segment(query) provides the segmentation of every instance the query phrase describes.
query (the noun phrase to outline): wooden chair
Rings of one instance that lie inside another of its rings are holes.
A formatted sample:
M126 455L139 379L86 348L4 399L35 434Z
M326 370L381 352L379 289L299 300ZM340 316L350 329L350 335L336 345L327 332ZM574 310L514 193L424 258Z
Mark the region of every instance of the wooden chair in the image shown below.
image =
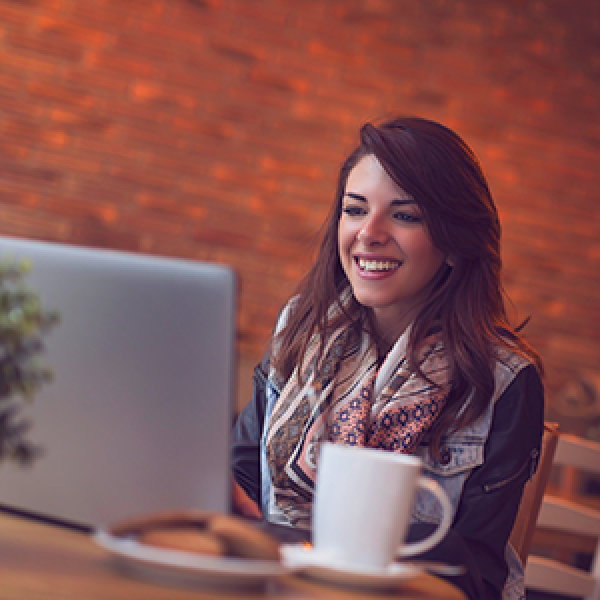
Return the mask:
M554 593L566 597L583 597L589 600L598 600L600 596L600 498L595 498L596 509L584 504L585 499L579 494L566 498L545 493L538 517L534 541L538 546L538 533L548 532L552 535L546 537L546 542L554 536L554 541L562 546L563 553L567 546L591 553L593 557L592 565L589 571L576 567L573 563L567 564L553 557L539 556L535 546L526 564L525 577L527 589ZM553 464L575 469L579 474L586 473L600 474L600 444L567 434L560 434Z
M536 473L530 481L525 486L517 515L510 538L510 542L524 566L527 562L529 553L543 496L550 473L558 440L558 426L553 423L545 423L538 466Z

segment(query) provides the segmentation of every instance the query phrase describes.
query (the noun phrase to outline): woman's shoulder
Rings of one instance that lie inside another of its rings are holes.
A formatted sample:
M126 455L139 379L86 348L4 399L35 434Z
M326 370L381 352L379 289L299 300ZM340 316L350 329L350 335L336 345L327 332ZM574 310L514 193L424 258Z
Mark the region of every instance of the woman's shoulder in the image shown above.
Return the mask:
M535 377L540 378L539 374L532 360L522 353L509 347L503 346L496 347L496 361L494 369L494 381L495 385L494 396L494 402L499 399L506 390L517 378L524 379L527 377Z
M533 361L518 353L512 352L507 352L497 361L494 400L494 415L492 425L492 431L510 431L515 432L516 437L521 437L539 442L543 425L545 402L544 386L539 372Z

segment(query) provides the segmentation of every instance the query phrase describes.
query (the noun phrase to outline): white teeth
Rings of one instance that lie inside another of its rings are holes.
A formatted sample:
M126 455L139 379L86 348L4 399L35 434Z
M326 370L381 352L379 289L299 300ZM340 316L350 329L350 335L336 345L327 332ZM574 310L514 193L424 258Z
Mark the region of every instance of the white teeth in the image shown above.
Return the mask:
M368 271L387 271L395 269L400 266L400 262L396 261L380 261L372 260L358 259L358 263L361 270Z

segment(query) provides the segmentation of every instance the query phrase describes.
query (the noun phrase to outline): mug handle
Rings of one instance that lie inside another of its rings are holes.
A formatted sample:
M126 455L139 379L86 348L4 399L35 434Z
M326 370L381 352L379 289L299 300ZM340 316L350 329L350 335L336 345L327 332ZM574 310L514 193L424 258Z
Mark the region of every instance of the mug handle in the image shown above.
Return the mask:
M451 526L453 515L452 507L447 495L441 485L432 479L425 476L421 475L418 480L417 484L420 488L425 489L432 493L438 500L442 506L442 519L435 530L428 536L422 540L402 545L397 549L396 558L403 558L413 556L425 552L438 544L446 534Z

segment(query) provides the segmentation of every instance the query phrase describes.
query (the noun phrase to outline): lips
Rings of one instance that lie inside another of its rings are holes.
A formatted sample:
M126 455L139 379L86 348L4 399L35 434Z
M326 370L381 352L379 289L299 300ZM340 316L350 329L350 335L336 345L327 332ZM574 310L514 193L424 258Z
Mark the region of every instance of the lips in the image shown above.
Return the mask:
M400 261L392 260L383 260L359 258L354 258L360 270L364 272L388 272L396 270L402 264Z

